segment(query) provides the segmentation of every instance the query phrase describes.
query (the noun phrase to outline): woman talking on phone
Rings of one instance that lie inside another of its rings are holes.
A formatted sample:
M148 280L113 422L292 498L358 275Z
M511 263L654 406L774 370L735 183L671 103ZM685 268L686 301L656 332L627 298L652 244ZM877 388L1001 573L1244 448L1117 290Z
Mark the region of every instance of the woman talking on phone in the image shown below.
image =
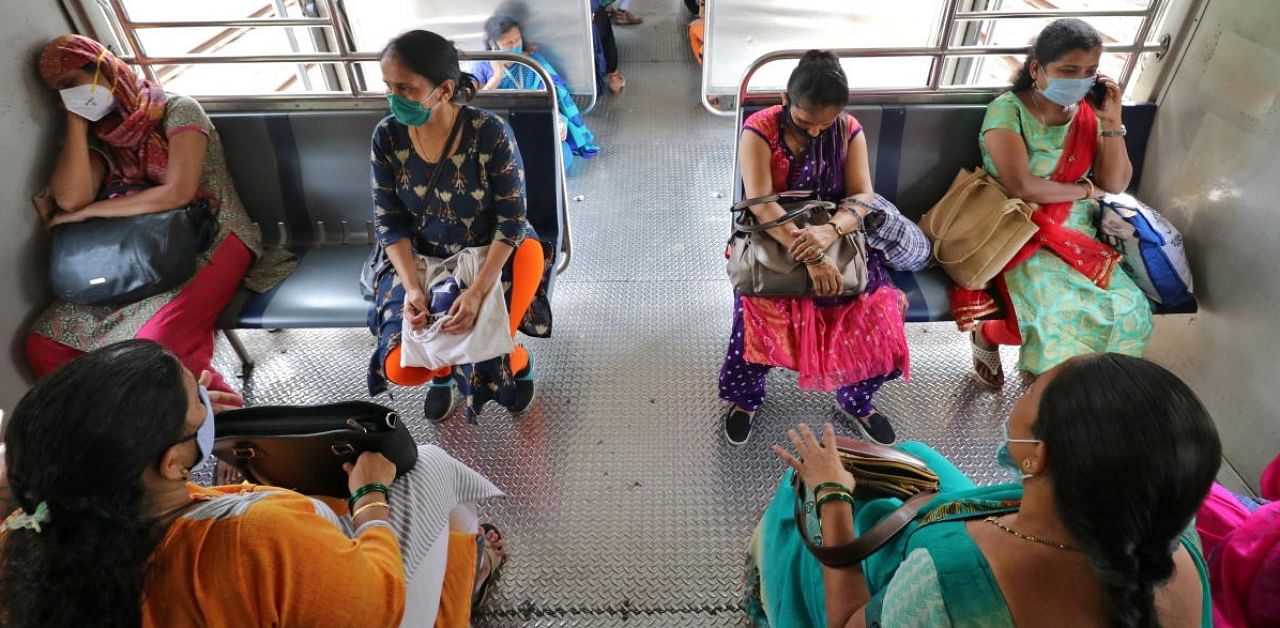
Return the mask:
M1010 91L990 102L979 139L985 169L1005 186L1008 193L1033 205L1039 231L995 283L1007 317L1002 320L978 321L1001 308L992 294L953 288L952 309L960 329L971 331L975 373L978 382L998 389L1005 381L996 345L1021 346L1020 368L1036 376L1075 356L1104 352L1141 356L1152 331L1152 314L1145 295L1119 265L1120 255L1096 239L1095 217L1103 194L1123 192L1129 185L1133 170L1126 150L1120 86L1097 71L1102 53L1101 37L1093 27L1077 18L1053 21L1040 33Z

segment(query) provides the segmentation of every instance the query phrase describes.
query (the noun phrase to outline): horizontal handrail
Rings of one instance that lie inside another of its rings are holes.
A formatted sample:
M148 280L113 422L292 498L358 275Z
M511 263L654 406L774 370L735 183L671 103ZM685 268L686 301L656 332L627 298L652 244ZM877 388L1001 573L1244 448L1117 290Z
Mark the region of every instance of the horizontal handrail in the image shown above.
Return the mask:
M247 28L270 27L328 27L332 24L328 18L240 18L242 19L219 20L146 21L128 21L128 27L135 29L191 28Z
M957 12L954 19L966 21L1000 19L1031 19L1090 18L1133 17L1145 17L1151 12L1147 9L1134 9L1130 10L1057 10L1035 11L991 11Z

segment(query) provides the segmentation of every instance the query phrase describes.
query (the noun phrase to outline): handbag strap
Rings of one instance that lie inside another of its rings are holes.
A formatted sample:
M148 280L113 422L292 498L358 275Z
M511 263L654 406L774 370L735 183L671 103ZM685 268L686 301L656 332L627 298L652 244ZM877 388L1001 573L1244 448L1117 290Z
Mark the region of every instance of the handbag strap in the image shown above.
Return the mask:
M454 142L460 133L463 123L463 119L466 114L467 107L460 107L447 139L426 186L426 191L422 198L429 200L444 169L444 163Z
M846 567L860 562L888 542L911 522L925 505L938 494L934 491L920 492L908 499L899 507L853 541L844 545L823 546L815 544L811 539L807 530L807 517L804 510L805 500L805 487L798 475L793 475L793 483L796 487L797 496L795 514L796 522L800 536L808 549L819 562L829 567Z

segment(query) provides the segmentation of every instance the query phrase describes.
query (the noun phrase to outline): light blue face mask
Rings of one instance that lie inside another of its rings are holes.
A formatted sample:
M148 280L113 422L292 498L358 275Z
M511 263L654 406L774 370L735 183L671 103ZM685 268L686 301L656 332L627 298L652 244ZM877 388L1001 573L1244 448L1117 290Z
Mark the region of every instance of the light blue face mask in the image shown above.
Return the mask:
M202 385L198 387L198 396L206 409L206 416L204 421L198 429L195 438L199 456L198 463L208 458L213 452L215 437L215 416L212 403L209 397L207 389Z
M1018 475L1024 480L1033 476L1030 474L1024 473L1012 456L1009 450L1009 443L1024 443L1033 444L1043 442L1037 439L1009 439L1008 421L1007 417L1001 425L1002 433L1002 442L997 451L997 462L1003 467Z
M1069 78L1049 77L1048 82L1048 88L1038 89L1043 97L1063 107L1071 106L1081 101L1089 92L1097 81L1096 75L1084 78Z
M522 43L508 49L500 49L501 52L516 54L522 54L524 49L523 44Z

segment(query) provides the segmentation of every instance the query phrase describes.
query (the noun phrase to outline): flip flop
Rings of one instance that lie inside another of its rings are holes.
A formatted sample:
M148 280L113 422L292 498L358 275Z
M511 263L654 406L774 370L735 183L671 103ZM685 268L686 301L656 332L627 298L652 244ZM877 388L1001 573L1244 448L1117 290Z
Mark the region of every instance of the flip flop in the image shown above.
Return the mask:
M480 526L484 533L478 537L482 556L487 560L489 567L489 573L482 583L478 586L473 596L472 608L476 609L485 603L492 589L490 585L497 580L506 561L506 557L499 554L487 541L487 534L491 532L496 533L500 539L504 538L501 532L493 524L485 523Z
M998 349L988 349L981 346L977 339L978 329L971 331L971 344L973 356L974 378L978 383L989 388L996 389L1002 388L1005 382L1005 377Z

